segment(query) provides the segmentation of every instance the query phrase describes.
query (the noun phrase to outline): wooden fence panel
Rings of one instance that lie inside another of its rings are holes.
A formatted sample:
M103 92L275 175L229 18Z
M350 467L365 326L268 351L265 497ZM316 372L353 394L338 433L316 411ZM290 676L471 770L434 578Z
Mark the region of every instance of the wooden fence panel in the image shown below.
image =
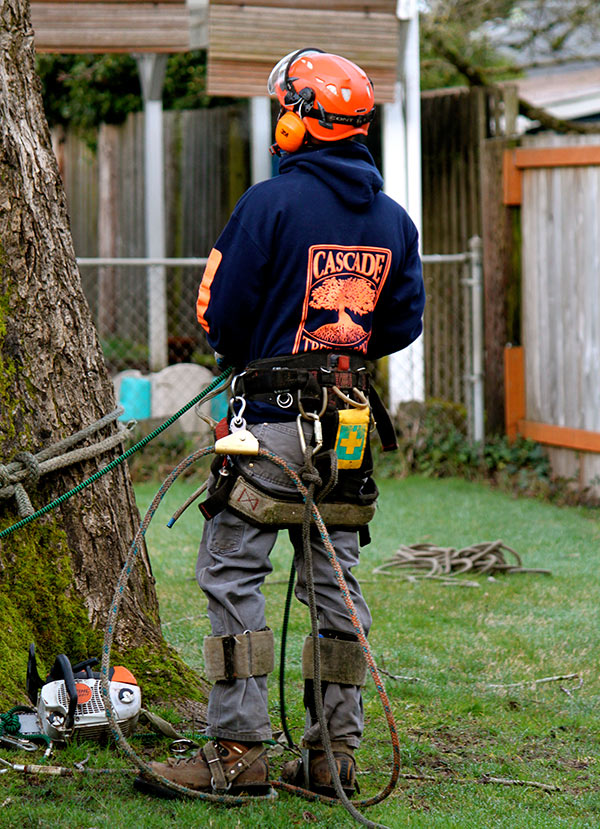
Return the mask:
M526 420L564 429L600 433L600 163L582 165L526 167L522 170L523 282L523 338L525 358L526 397ZM591 455L583 458L560 449L561 472L571 477L579 476L582 483L587 483L600 474L600 455ZM539 136L525 141L526 147L598 144L598 136Z
M166 228L166 252L169 257L206 257L227 220L235 203L249 184L248 118L246 104L194 111L164 112ZM144 257L145 251L143 146L144 138L143 112L129 115L123 126L101 127L95 152L74 134L55 135L55 142L65 185L76 252L79 257ZM111 369L147 368L148 302L145 267L98 267L86 266L81 268L83 284ZM204 338L195 318L195 300L201 273L199 268L180 267L167 269L168 331L172 346L183 350L179 357L206 350Z
M484 96L468 90L445 91L423 94L422 99L423 248L424 254L454 254L467 251L470 237L481 234L479 202L479 150ZM463 264L424 264L427 304L424 323L425 368L426 396L466 404L465 375L467 371L469 320L462 280L465 275Z

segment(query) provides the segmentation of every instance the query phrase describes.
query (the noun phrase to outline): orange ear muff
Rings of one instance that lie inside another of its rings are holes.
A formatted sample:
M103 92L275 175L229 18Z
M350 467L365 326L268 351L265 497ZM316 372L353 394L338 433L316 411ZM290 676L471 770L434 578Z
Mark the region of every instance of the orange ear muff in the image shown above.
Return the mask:
M299 149L303 142L306 132L306 128L301 117L295 112L289 111L281 116L276 125L275 132L275 140L280 149L285 152L294 152Z

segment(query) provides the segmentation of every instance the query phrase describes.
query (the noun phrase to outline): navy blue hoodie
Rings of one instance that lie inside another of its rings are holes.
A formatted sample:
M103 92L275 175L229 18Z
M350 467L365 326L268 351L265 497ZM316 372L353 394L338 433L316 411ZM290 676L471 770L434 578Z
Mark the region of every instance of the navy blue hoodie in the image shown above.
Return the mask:
M405 210L382 192L382 178L365 146L350 140L317 149L302 150L282 158L279 176L252 186L240 199L229 221L213 248L199 289L197 313L212 348L240 369L252 360L319 349L357 351L372 360L404 348L421 334L424 293L417 230Z

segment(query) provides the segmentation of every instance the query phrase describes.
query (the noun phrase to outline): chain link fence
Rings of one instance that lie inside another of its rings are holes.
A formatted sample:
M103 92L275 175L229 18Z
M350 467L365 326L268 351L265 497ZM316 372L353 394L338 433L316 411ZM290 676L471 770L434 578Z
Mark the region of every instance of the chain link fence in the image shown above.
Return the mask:
M214 368L213 356L196 319L196 296L206 259L102 259L80 258L83 285L98 331L108 368L115 381L117 396L126 409L124 418L146 419L170 416L211 379ZM377 367L377 380L402 430L423 408L423 401L430 400L445 404L455 424L474 441L483 439L483 419L481 242L473 238L468 252L449 255L423 256L424 274L428 298L422 338L409 349L389 358L387 368ZM197 431L206 427L193 412L187 414L182 424L185 431ZM222 416L227 408L224 394L212 402L210 415Z

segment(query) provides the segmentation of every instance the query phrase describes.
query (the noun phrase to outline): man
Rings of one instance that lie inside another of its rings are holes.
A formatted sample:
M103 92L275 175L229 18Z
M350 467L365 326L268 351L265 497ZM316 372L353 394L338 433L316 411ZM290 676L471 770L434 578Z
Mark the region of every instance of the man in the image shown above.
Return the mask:
M283 152L279 176L251 187L241 198L210 255L199 290L197 313L211 346L237 373L233 386L233 427L246 425L260 443L299 471L312 451L321 476L324 516L329 500L349 507L346 515L330 534L360 622L367 634L372 619L351 568L358 563L361 510L372 509L377 491L372 479L368 437L370 389L364 363L407 347L421 333L424 293L416 228L404 210L382 192L382 179L367 148L355 139L367 133L374 114L373 86L365 73L346 58L305 48L282 59L272 71L267 88L282 104L276 130L276 152ZM261 793L268 789L268 765L263 742L272 737L267 705L267 675L273 666L273 638L266 621L261 585L271 569L269 558L279 528L287 525L294 548L297 576L296 597L308 603L300 526L283 519L274 525L255 520L231 494L231 482L240 479L253 487L257 504L262 497L289 505L296 493L293 483L280 468L264 457L217 458L203 512L207 518L197 564L197 581L207 597L212 632L203 645L208 676L214 681L209 700L207 734L213 739L191 759L153 765L156 771L173 781L198 790ZM323 707L341 783L349 796L356 789L354 752L364 731L361 688L365 672L364 658L320 537L311 538L321 646ZM303 659L307 724L303 740L309 768L296 761L285 766L283 778L327 794L335 793L316 718L310 658ZM364 428L353 430L347 463L340 424L359 409ZM380 435L386 430L381 406L376 413ZM337 439L338 469L328 472Z

